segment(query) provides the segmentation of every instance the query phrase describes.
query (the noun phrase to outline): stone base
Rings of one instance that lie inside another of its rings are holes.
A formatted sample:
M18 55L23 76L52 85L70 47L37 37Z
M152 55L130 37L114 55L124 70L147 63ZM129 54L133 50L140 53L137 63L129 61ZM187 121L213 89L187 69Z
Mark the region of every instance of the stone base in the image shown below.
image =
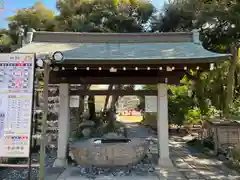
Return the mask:
M63 159L57 158L54 163L53 166L54 167L67 167L68 164L66 159Z
M65 168L48 168L45 173L45 177L44 180L57 180L60 175L65 171Z
M138 176L128 176L124 177L126 176L120 177L122 176L117 177L111 176L100 176L102 177L98 177L94 180L146 180L146 177ZM83 177L69 177L67 178L63 180L89 180L89 178ZM147 180L159 180L157 176L149 176L148 175ZM63 179L59 179L57 180L61 180Z
M185 180L185 179L182 175L173 164L171 160L172 159L166 158L160 158L158 161L158 167L156 167L155 171L158 176L159 179L162 180Z
M159 167L162 168L174 168L172 161L170 158L159 158L158 163Z
M159 178L158 177L154 175L140 176L135 175L133 176L106 176L100 175L95 177L95 180L147 180L159 180ZM57 180L88 180L91 178L85 177L80 175L79 170L77 167L68 167L58 178Z

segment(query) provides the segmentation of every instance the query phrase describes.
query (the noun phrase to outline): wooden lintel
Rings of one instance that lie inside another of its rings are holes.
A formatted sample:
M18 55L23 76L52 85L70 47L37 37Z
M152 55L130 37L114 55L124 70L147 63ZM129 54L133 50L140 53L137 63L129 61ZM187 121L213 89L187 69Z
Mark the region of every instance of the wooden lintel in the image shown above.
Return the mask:
M90 72L74 71L51 71L50 82L50 83L55 84L63 83L76 84L150 84L165 83L167 77L167 82L170 84L178 84L180 80L184 75L185 71L164 72L154 71L147 71L131 72L133 73L127 72L122 72L112 73L105 71L101 72L97 71Z
M71 90L70 93L70 95L92 95L90 96L97 95L112 95L125 96L129 95L144 96L144 95L155 96L157 95L157 90L109 90L111 91L107 90Z
M66 83L73 84L150 84L165 83L166 81L166 77L137 77L131 76L133 77L83 77L85 78L77 77L67 77L69 78L61 77L51 77L49 83L54 84ZM170 84L179 84L180 80L183 76L179 76L177 77L167 77L167 83Z
M177 63L171 62L169 59L168 62L164 64L162 60L153 60L150 62L146 59L147 63L142 63L143 60L139 61L133 61L129 60L123 63L123 61L119 61L115 60L114 64L107 61L106 60L104 64L101 60L101 64L96 62L98 60L95 60L95 64L91 62L94 62L94 60L89 61L84 63L78 63L77 60L74 64L71 60L67 61L63 64L54 64L51 66L55 67L59 67L60 71L63 67L66 70L74 70L74 68L76 68L83 73L94 71L96 70L100 72L107 71L109 72L109 69L113 67L117 69L119 73L120 72L131 73L136 73L135 67L136 68L137 66L139 71L140 70L147 72L151 71L155 71L166 72L167 67L174 67L174 71L178 70L182 71L186 69L183 68L187 68L189 70L197 70L199 67L199 70L209 70L210 65L207 62L203 63L178 63L182 61L180 61ZM127 71L123 71L123 68L127 69L125 70ZM160 67L163 70L159 70ZM89 70L85 69L89 68ZM101 70L98 69L101 68Z

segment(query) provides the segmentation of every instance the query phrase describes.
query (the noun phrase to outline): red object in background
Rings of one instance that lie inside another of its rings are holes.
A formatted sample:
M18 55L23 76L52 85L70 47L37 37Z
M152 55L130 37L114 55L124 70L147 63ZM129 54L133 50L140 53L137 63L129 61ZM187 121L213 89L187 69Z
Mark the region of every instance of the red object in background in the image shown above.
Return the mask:
M17 63L16 66L24 66L24 63Z

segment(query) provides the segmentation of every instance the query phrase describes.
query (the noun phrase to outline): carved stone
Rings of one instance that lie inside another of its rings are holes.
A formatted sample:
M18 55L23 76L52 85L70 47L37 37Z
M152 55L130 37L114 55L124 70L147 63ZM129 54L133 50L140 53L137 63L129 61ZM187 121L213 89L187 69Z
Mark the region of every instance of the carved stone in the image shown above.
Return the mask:
M84 128L82 131L83 136L86 138L90 137L91 133L91 129L89 128Z
M146 154L148 150L149 144L145 139L136 138L130 139L120 138L115 139L91 139L74 142L70 147L75 160L76 160L77 164L82 165L90 165L102 167L123 166L135 164L142 160Z

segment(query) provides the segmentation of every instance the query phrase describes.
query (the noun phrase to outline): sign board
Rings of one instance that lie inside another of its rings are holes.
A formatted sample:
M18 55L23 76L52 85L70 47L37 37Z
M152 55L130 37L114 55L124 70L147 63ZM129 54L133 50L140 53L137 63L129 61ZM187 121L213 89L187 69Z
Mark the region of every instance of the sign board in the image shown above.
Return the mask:
M70 96L70 107L73 108L78 108L79 106L79 98L81 97L77 96Z
M145 96L145 112L157 112L157 96Z
M0 157L27 157L29 156L31 129L32 110L33 92L34 70L34 54L0 54L0 145L1 149L0 153Z

